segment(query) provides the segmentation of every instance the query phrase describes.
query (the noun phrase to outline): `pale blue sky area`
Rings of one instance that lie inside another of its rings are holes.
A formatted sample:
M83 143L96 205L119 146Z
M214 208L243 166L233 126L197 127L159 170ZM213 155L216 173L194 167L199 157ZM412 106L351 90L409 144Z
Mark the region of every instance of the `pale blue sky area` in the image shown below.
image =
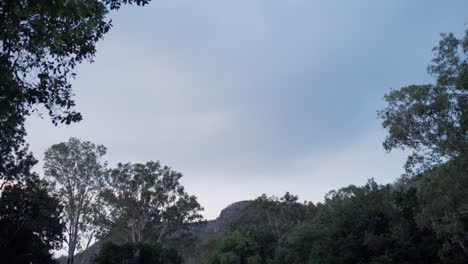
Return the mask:
M98 46L95 63L80 66L74 86L78 108L84 114L84 121L69 127L54 128L48 121L32 117L28 122L28 140L35 155L41 160L46 147L74 136L108 146L107 160L111 163L158 160L184 173L183 183L188 192L195 194L205 208L205 217L215 218L221 209L235 201L254 198L264 193L278 196L288 191L299 195L301 200L320 201L327 191L353 183L360 185L373 176L379 183L388 183L400 176L405 156L400 152L386 154L381 145L385 134L376 117L376 111L384 106L383 95L392 88L432 81L425 71L431 57L431 48L436 45L442 31L462 34L468 23L468 1L388 0L335 1L291 0L184 1L178 0L154 0L147 8L123 7L120 11L109 14L115 27ZM41 164L36 168L41 173Z

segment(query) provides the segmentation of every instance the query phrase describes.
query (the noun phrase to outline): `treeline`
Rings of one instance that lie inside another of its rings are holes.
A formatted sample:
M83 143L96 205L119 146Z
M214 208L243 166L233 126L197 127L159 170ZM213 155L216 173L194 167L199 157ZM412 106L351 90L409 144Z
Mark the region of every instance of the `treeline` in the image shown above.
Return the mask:
M467 176L460 173L455 164L446 164L409 181L401 180L394 184L380 185L371 179L366 185L358 187L353 185L327 193L324 203L299 203L294 200L260 197L247 206L227 234L216 239L206 255L205 263L214 264L247 263L252 264L289 263L293 264L326 263L466 263L468 256L465 248L468 243L468 211L464 211L468 204L466 190ZM454 186L463 186L463 193L458 192Z

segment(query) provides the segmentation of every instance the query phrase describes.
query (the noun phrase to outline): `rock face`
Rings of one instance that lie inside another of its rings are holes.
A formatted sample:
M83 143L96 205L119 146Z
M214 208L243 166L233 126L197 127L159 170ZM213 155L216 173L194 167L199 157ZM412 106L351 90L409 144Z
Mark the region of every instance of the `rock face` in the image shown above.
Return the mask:
M210 241L219 237L230 230L231 224L241 216L243 209L252 201L240 201L230 205L221 211L219 216L216 219L207 221L200 223L190 224L187 229L181 230L181 233L189 232L197 238L197 241L190 250L181 250L175 246L175 249L179 251L182 255L184 260L184 264L201 264L205 263L210 249Z
M229 225L235 220L237 220L241 213L242 209L243 209L252 201L241 201L234 203L222 210L219 217L214 220L215 223L216 221L216 230L219 231L223 228L226 228L228 224Z
M215 233L221 233L225 231L230 227L231 223L238 219L240 217L241 211L252 201L240 201L230 205L221 211L220 215L216 219L207 221L202 223L190 225L189 229L194 235L203 236L204 234Z

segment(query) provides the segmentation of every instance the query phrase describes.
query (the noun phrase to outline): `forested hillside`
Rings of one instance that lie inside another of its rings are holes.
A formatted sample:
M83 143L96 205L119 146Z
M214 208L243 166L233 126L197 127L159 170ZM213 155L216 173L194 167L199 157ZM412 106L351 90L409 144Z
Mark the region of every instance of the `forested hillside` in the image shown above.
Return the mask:
M209 253L209 257L201 263L426 263L466 263L466 230L468 222L466 193L457 193L455 186L466 186L466 176L455 172L451 175L448 163L412 180L399 180L395 184L381 185L372 180L362 186L351 185L328 193L324 202L313 205L261 197L254 201L241 212L241 217L232 225L229 233L217 239Z
M467 182L466 174L461 174L458 166L467 166L462 164L449 163L433 169L410 180L401 179L392 184L380 185L371 179L363 186L352 185L327 193L324 202L315 204L298 202L295 196L288 194L281 198L262 196L251 202L238 213L238 217L226 228L211 236L207 240L202 235L203 244L198 239L194 249L185 252L186 263L291 263L295 264L312 263L466 263L467 257L465 249L468 224L468 203L466 191Z

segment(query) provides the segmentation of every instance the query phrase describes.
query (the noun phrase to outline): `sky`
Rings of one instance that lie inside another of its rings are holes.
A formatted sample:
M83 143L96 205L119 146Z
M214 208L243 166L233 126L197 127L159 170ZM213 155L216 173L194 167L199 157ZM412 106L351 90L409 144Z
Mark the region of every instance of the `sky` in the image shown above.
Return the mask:
M453 32L461 36L468 23L468 2L460 0L435 1L425 0L362 0L358 1L312 0L244 0L230 1L208 0L154 0L146 7L127 6L110 14L114 27L98 45L94 63L79 65L73 85L77 107L84 117L83 121L69 126L54 127L48 119L34 116L27 120L28 142L39 163L34 169L42 175L43 153L51 145L76 137L106 146L109 150L105 158L112 167L119 162L142 162L157 160L183 173L182 183L190 194L196 195L205 210L202 214L208 219L214 219L223 208L236 201L253 199L263 194L281 196L287 191L299 195L300 200L320 202L328 191L352 184L363 185L370 177L383 184L394 182L402 173L406 154L401 151L386 153L381 145L387 133L381 128L376 112L385 106L383 97L389 90L412 84L427 83L433 81L426 71L440 33Z

